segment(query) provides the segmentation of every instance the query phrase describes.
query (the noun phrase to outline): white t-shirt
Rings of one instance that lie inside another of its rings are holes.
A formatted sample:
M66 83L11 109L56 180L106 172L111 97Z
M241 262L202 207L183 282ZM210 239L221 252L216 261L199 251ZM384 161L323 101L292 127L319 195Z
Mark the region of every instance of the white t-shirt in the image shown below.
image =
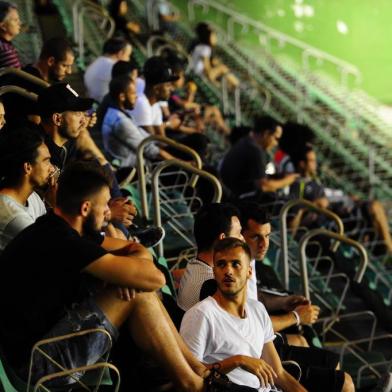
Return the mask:
M212 51L210 46L203 44L197 44L193 50L192 55L192 68L194 72L198 75L199 75L203 74L204 68L204 60L205 58L210 59L211 57Z
M141 94L144 94L145 86L145 80L139 77L137 77L136 82L136 90L138 98Z
M204 282L210 279L214 279L213 269L207 264L197 259L194 259L189 262L181 279L177 299L177 304L182 310L186 311L196 304L200 301L200 292ZM258 299L257 290L257 282L255 268L255 261L251 260L252 275L248 282L248 298L256 300Z
M27 200L27 205L24 206L11 197L0 194L0 252L2 252L8 243L21 231L28 226L35 222L37 218L46 213L45 205L37 193L33 192Z
M137 126L159 126L163 124L163 119L161 107L159 101L151 105L148 99L144 93L138 96L134 109L130 112Z
M111 80L111 74L113 66L116 62L115 60L105 56L100 56L88 66L85 72L84 77L84 83L86 87L88 96L100 102L101 102L103 98L109 91L109 84Z
M255 358L261 357L264 344L273 340L275 336L270 318L263 304L254 300L248 300L245 306L246 317L242 319L232 315L220 307L213 297L208 297L185 313L181 326L180 333L190 350L202 363L211 364L235 355L243 355ZM270 388L261 388L259 380L255 375L240 368L236 368L227 374L230 380L238 384L256 388L263 392L269 392Z

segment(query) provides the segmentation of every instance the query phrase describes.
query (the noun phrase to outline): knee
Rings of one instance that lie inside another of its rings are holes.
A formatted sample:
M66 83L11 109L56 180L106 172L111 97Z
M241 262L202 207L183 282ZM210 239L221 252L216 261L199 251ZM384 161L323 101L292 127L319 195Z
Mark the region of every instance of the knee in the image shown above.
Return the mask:
M355 387L353 381L351 377L348 373L344 373L344 383L342 388L342 392L355 392Z

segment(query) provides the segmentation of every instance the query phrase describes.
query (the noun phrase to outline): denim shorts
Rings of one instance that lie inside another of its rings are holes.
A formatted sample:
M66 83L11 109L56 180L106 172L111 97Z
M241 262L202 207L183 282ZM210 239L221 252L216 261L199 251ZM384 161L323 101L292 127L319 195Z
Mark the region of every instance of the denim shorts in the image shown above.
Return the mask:
M107 335L102 333L92 333L41 346L44 351L52 358L66 369L69 369L93 364L99 361L102 356L108 351L109 345L109 339ZM119 332L117 328L112 325L103 312L96 303L92 296L79 304L73 304L71 308L67 310L65 316L41 339L46 339L94 328L105 329L111 336L113 340L117 340ZM32 381L34 383L43 376L56 372L62 371L61 369L46 358L40 353L36 351L33 358ZM65 377L44 385L53 386L58 386L71 384L76 381L70 377ZM24 374L24 379L27 379L28 371L28 367L20 372ZM79 379L84 375L81 373L74 373L73 377Z

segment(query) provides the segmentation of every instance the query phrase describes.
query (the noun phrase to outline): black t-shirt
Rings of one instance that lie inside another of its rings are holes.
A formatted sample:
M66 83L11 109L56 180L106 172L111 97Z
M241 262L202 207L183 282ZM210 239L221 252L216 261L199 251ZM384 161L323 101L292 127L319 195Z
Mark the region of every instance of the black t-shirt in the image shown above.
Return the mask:
M99 235L90 238L82 237L61 218L53 213L47 213L20 233L9 244L0 256L0 261L2 268L0 279L0 307L2 311L2 316L0 320L0 341L11 364L18 368L28 362L31 349L34 343L42 338L64 315L65 309L75 302L79 302L87 294L83 291L86 277L92 276L82 272L87 266L107 253L100 245L104 238Z
M257 191L258 189L256 181L266 177L266 167L269 161L268 155L249 135L240 139L229 151L222 162L221 171L222 180L227 187L237 196L243 194Z
M45 143L47 146L51 156L51 163L57 166L61 170L71 161L77 158L77 152L76 139L70 139L61 147L56 144L53 140L51 136L46 133L42 127L40 127L40 131L41 131L44 138Z

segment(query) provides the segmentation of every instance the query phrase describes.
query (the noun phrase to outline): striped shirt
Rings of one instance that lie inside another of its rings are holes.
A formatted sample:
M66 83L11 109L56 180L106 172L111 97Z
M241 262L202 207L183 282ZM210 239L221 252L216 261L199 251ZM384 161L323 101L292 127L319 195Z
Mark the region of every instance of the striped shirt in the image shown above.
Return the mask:
M177 299L177 304L182 310L186 311L196 304L200 301L200 292L204 282L214 278L213 268L201 260L195 259L189 262L181 279ZM257 291L257 284L255 266L255 260L251 260L252 275L248 282L248 298L258 300Z
M22 67L17 50L11 42L3 39L4 38L0 38L0 68L5 67L21 68Z

